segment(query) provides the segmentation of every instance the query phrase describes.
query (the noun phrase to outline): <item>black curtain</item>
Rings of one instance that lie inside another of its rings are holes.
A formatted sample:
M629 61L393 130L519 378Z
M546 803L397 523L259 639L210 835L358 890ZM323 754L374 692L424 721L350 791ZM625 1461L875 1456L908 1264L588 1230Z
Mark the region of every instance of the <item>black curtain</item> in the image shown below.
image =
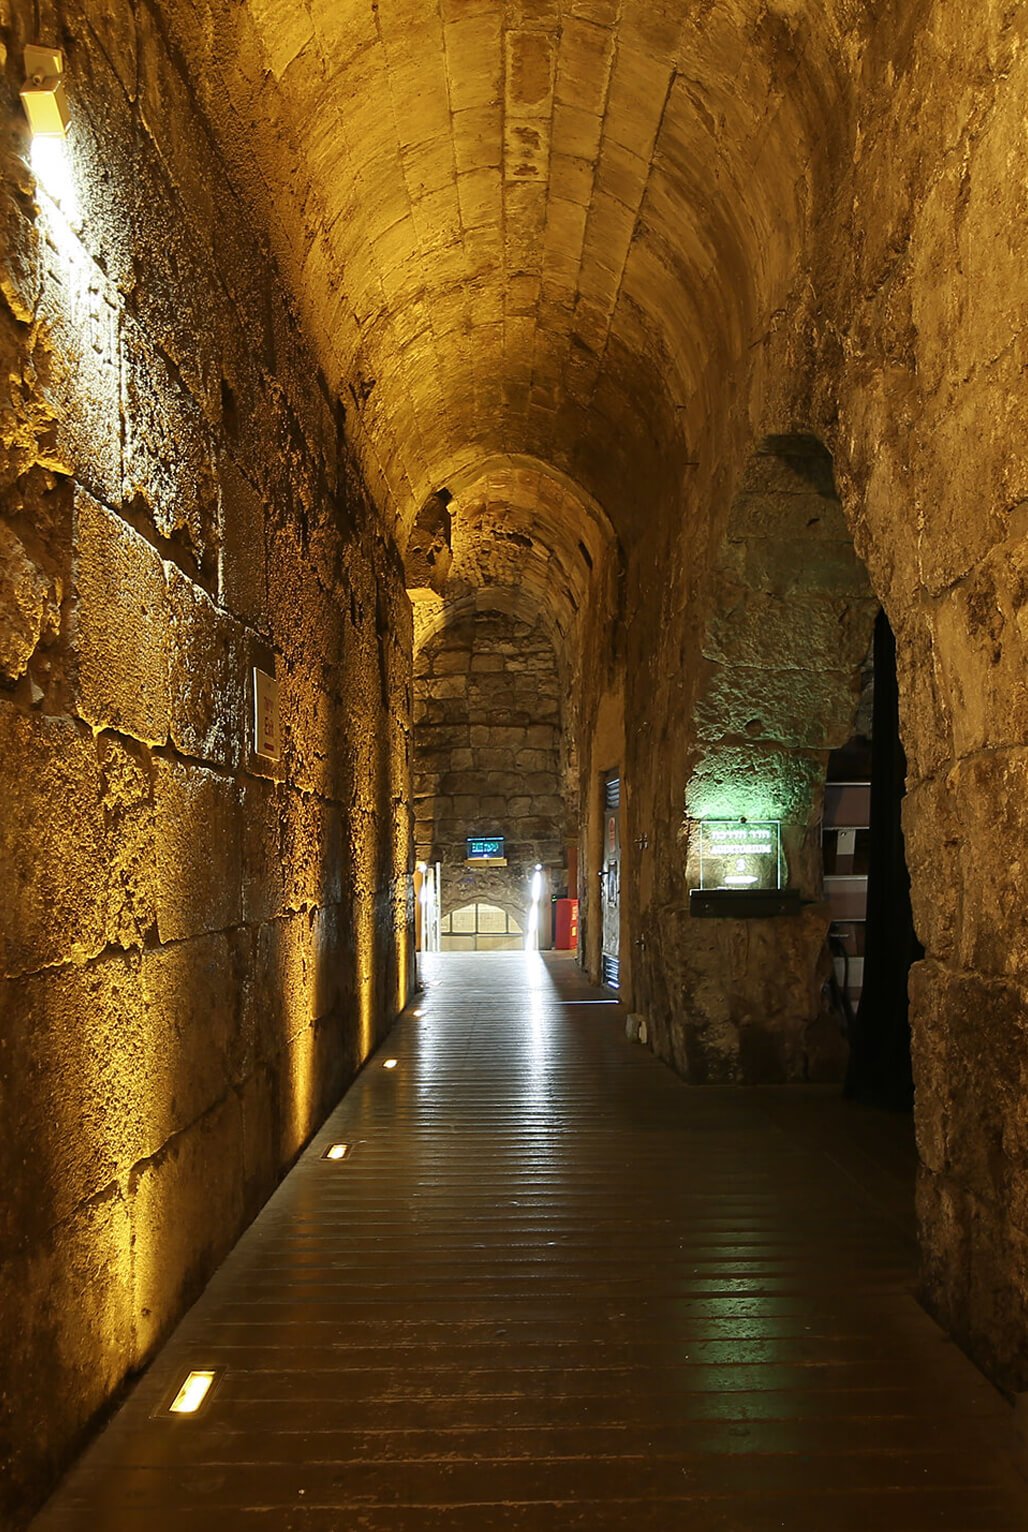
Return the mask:
M905 790L906 761L899 734L898 694L895 639L883 610L877 617L874 638L874 681L870 805L870 841L863 987L850 1039L851 1049L845 1088L846 1096L891 1109L910 1110L913 1100L907 984L909 968L924 953L914 931L901 822L901 805Z

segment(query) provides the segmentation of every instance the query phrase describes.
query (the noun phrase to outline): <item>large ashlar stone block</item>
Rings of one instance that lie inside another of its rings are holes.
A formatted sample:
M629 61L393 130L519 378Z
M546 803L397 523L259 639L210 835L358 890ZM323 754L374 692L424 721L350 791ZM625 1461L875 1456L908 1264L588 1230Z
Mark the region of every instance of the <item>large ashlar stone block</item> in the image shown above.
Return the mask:
M258 929L252 969L247 981L247 1003L250 1012L249 1023L254 1033L258 1058L263 1062L271 1061L317 1018L319 992L318 969L319 948L312 918L305 911L269 922Z
M917 965L911 985L919 1142L924 1141L923 1163L936 1172L943 1172L985 1204L992 1204L1010 1214L1010 1189L1013 1175L1028 1170L1028 1128L1024 1126L1022 1106L1028 1081L1028 1032L1023 985L960 972L931 961Z
M141 1115L146 1127L145 1155L154 1155L172 1136L183 1131L220 1101L246 1076L253 1064L253 1043L241 998L248 940L234 933L215 933L149 951L143 955L139 977L144 1020L139 1063L145 1069L147 1086Z
M751 590L768 592L783 598L814 593L831 594L841 603L867 592L867 577L850 540L814 541L802 538L769 538L752 538L725 546L724 571Z
M169 724L169 647L170 613L162 561L151 545L121 519L82 492L76 497L74 585L77 599L73 634L80 714L93 727L114 729L155 745L167 740Z
M694 766L686 788L686 812L691 820L744 816L754 819L778 819L796 824L805 824L819 801L824 772L824 756L818 752L794 751L768 743L751 745L721 745L705 754Z
M228 456L223 454L219 461L221 523L220 528L220 563L219 586L222 603L234 614L261 631L265 631L267 620L267 584L264 533L265 508L259 495Z
M151 1072L150 1037L140 985L138 959L121 957L79 967L50 972L11 983L5 996L5 1023L0 1041L5 1129L0 1156L5 1181L4 1245L45 1241L52 1227L69 1218L130 1167L146 1147Z
M342 813L339 806L314 795L288 791L285 798L283 821L283 848L287 871L286 894L287 907L292 910L308 909L337 904L342 896L345 852Z
M10 527L0 522L0 672L7 680L17 680L25 671L36 648L44 634L55 635L60 623L60 586L29 554L25 546Z
M4 1260L0 1262L0 1311L4 1316L4 1343L0 1356L0 1405L6 1422L4 1447L7 1470L0 1485L0 1518L8 1511L13 1517L44 1497L67 1462L68 1443L76 1441L123 1382L133 1353L132 1239L128 1208L115 1185L110 1185L30 1248L16 1249L5 1243Z
M239 790L235 780L175 759L159 758L155 763L155 824L157 872L157 923L162 942L176 940L237 925L241 917L242 843Z
M840 602L818 593L787 598L729 587L718 593L717 602L703 645L703 653L710 660L756 668L777 668L788 662L818 670L827 663L832 669L856 669L869 651L877 603L870 599Z
M135 20L128 0L114 0L99 8L84 0L71 0L61 19L77 45L68 67L74 75L74 124L67 154L54 158L71 164L70 184L79 217L65 209L83 246L119 295L133 288L131 222L126 210L131 206L138 162L124 152L126 144L134 144L136 134L131 97L135 90ZM40 178L47 187L46 172Z
M1020 442L1028 428L1028 418L1018 385L1016 367L1003 377L993 367L975 388L944 389L931 412L932 428L916 433L913 463L904 462L904 471L918 484L920 512L916 546L919 579L931 594L941 593L970 573L1006 535L1004 508L1016 505L1028 496L1021 453L1010 453L1010 442ZM975 452L966 451L967 441L975 441ZM1020 483L1007 481L1018 478L1015 465L1021 468ZM990 429L982 430L982 422L988 420Z
M731 737L767 740L801 749L820 750L843 744L850 735L859 695L853 671L776 670L735 665L714 667L712 678L696 710L698 739L714 743Z
M932 956L944 961L952 959L960 934L962 847L966 826L954 777L948 774L916 785L904 796L902 817L905 857L911 881L911 895L915 928L921 942Z
M243 1221L242 1113L238 1098L234 1093L134 1169L129 1180L133 1250L133 1304L136 1320L133 1365L142 1366L233 1244Z
M124 475L123 493L126 504L140 503L151 517L158 533L213 582L217 564L218 503L212 444L207 423L199 407L137 325L126 319L123 323L123 409L125 424Z
M1025 928L1021 857L1023 835L1022 806L1028 794L1028 748L984 752L958 764L949 778L962 820L956 880L960 891L959 965L987 976L1028 976L1028 932Z
M123 746L105 736L98 741L73 720L22 713L8 703L0 703L0 758L4 765L6 810L0 821L0 854L8 916L0 925L0 971L6 974L30 972L58 962L83 962L111 943L134 946L153 919L152 835L148 784L141 764Z
M940 599L935 610L934 657L952 725L954 753L959 757L981 749L1019 743L1028 737L1028 620L1024 614L1028 594L1028 555L1024 549L1028 535L1028 514L1020 510L1011 516L1010 536L993 554Z
M935 604L922 596L889 615L896 636L901 737L907 761L907 781L913 783L946 771L955 757L952 707L937 649Z
M247 700L247 644L239 626L224 616L204 590L186 577L175 565L167 565L167 605L170 613L169 652L169 701L171 742L184 754L225 766L239 766L245 756L249 731Z
M49 465L74 477L84 487L109 503L118 503L121 493L122 455L119 300L115 289L81 244L60 210L44 195L40 214L42 290L38 313L42 324L42 344L35 353L42 397L53 419L52 436L45 447Z
M284 822L287 811L283 788L273 781L248 779L244 782L242 792L243 859L242 908L243 920L249 924L260 924L285 912L287 908L287 868L283 853Z
M676 1004L668 1023L675 1060L694 1083L813 1081L842 1078L847 1049L836 1020L821 1005L821 989L825 975L824 944L828 921L827 908L813 906L789 921L747 920L691 921L685 907L668 912L659 931L659 954Z
M1023 1274L1028 1258L1028 1242L1023 1231L1011 1223L1002 1208L982 1202L951 1178L922 1168L919 1175L917 1202L921 1254L923 1295L928 1308L967 1350L981 1359L993 1379L1012 1392L1023 1392L1028 1381L1028 1306L1025 1301Z

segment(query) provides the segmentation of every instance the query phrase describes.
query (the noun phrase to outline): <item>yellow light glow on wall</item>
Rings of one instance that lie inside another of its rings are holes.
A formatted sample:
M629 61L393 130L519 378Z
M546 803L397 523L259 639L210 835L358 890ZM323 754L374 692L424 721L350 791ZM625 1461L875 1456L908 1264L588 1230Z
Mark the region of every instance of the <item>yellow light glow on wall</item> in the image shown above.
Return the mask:
M215 1380L215 1372L211 1370L194 1370L189 1373L169 1408L169 1413L178 1414L195 1414L200 1408L207 1396Z
M375 945L374 910L371 902L365 895L359 894L354 916L355 962L357 982L358 1030L359 1062L363 1063L371 1054L375 1041L375 990L374 979Z
M34 138L31 148L31 165L38 184L64 216L71 228L76 229L80 226L82 219L80 203L67 144L62 140L42 137Z

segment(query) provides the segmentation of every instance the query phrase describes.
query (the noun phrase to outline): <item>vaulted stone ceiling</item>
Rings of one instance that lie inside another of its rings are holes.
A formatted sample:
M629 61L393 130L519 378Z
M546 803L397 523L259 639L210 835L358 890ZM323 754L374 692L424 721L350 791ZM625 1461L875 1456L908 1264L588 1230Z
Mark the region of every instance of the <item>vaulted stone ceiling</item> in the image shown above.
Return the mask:
M273 231L273 245L334 386L338 386L369 480L401 542L425 496L444 484L470 504L499 505L494 489L497 457L515 457L539 485L550 476L573 524L571 546L588 533L598 504L627 544L677 469L713 384L761 332L788 285L839 145L847 141L846 80L859 63L859 30L870 0L507 0L168 0L168 17L229 152Z

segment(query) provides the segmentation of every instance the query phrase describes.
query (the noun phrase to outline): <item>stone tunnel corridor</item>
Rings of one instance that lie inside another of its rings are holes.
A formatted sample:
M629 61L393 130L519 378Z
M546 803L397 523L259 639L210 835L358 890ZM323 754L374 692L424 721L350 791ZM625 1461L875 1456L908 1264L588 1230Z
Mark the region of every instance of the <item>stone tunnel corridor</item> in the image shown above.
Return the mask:
M327 1369L360 1417L361 1516L434 1517L446 1484L470 1508L491 1458L526 1505L569 1503L562 1442L595 1437L589 1525L655 1525L681 1491L727 1517L725 1442L755 1444L746 1515L814 1461L854 1489L831 1504L838 1525L876 1494L983 1532L1013 1515L1000 1457L939 1452L919 1432L958 1442L972 1414L995 1444L1022 1418L1028 1373L1028 401L1028 2L1009 0L0 0L0 1528L22 1532L92 1442L216 1454L215 1435L105 1428L195 1305L214 1305L267 1237L301 1288L313 1197L334 1224L323 1257L414 1285L407 1353L375 1370L396 1335L345 1305L346 1365ZM433 1327L457 1321L426 1275L436 1259L454 1287L487 1270L499 1284L464 1340L492 1404L452 1463L415 1408L430 1380L463 1378ZM496 1308L523 1303L511 1181L536 1155L560 1181L551 1245L531 1245L546 1306L502 1337ZM836 1135L849 1123L868 1156L912 1126L913 1226L899 1228ZM782 1270L708 1314L685 1250L729 1275L733 1235ZM361 1123L376 1129L334 1180L316 1156L328 1122ZM855 1407L899 1397L894 1448L883 1455ZM407 1504L388 1478L406 1448L374 1412L395 1403L411 1452ZM222 1520L214 1459L180 1477ZM474 1255L487 1199L515 1243ZM781 1343L782 1389L736 1386ZM297 1369L286 1369L302 1440L320 1433ZM264 1362L219 1385L208 1420L237 1402ZM500 1408L525 1372L537 1413L518 1424ZM135 1458L131 1496L178 1471ZM435 964L426 1018L414 1018L418 962ZM799 1381L795 1414L758 1413ZM741 1392L751 1414L701 1420ZM395 1025L396 1079L376 1070ZM311 1459L311 1494L341 1488ZM452 1191L467 1218L433 1223ZM658 1359L647 1303L673 1350Z
M128 1402L35 1524L32 1532L164 1532L258 1527L371 1532L564 1532L571 1528L641 1532L826 1532L1020 1532L1028 1522L1028 1486L1004 1451L1010 1426L1004 1401L915 1303L911 1191L914 1162L908 1122L849 1105L818 1089L692 1091L648 1054L625 1043L623 1010L564 956L459 953L426 960L426 991L367 1067L186 1318ZM166 1413L189 1371L215 1369L216 1388L195 1418ZM339 1141L350 1149L338 1162L323 1157Z

